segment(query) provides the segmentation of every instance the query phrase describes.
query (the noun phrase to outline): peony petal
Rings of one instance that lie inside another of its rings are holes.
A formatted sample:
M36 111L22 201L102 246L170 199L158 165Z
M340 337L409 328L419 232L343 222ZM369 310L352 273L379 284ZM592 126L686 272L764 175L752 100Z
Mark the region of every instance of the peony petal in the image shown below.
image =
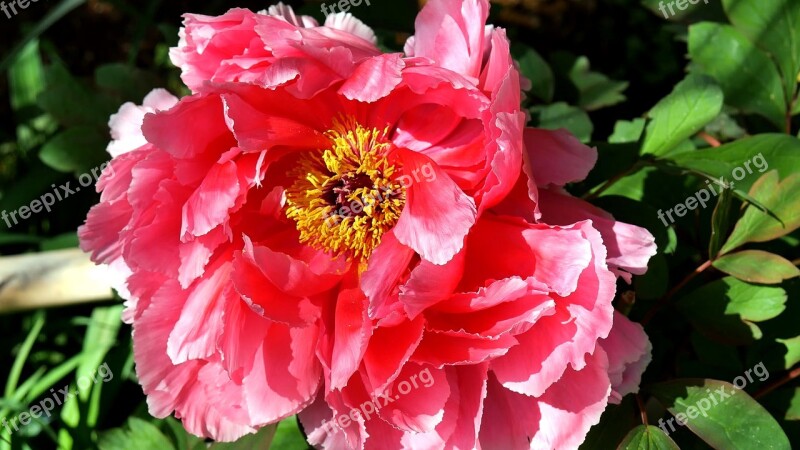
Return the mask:
M463 246L464 238L475 221L477 212L474 201L463 192L430 158L412 151L400 149L400 156L403 162L403 176L408 177L407 202L403 212L394 229L398 241L413 249L425 259L435 264L441 265L447 263ZM418 178L420 173L427 174L429 169L433 176L423 179Z
M525 278L532 277L548 286L554 292L563 296L576 290L580 274L589 266L592 256L592 247L580 229L554 228L542 225L531 225L518 219L485 216L476 225L468 238L466 268L461 288L466 291L474 291L483 286L485 280L510 278L516 276ZM497 248L504 248L503 259L495 257Z
M239 185L237 166L232 160L226 163L214 165L183 207L182 216L181 238L186 242L194 236L198 237L206 234L229 219L230 211L233 207L240 193L240 189L246 189Z
M441 367L445 365L476 364L491 360L506 354L510 349L518 344L517 339L505 333L497 338L485 338L462 332L444 332L430 331L425 333L422 341L410 360L423 364L430 364L436 367Z
M365 383L371 393L385 389L388 384L397 378L401 369L422 340L424 325L424 321L421 317L411 321L407 320L398 325L390 327L377 327L373 333L363 358L363 362L365 378Z
M372 29L350 13L342 12L339 12L327 15L323 26L349 33L373 44L377 44L377 38Z
M381 242L373 252L368 262L367 268L360 278L362 290L369 300L369 314L371 318L380 317L385 312L384 308L401 275L405 273L414 254L413 250L402 244L396 239L393 232L389 231L381 237Z
M587 358L586 367L580 371L570 367L559 380L545 392L538 402L541 418L538 429L530 443L530 448L551 448L555 449L578 448L583 442L590 428L599 422L601 416L607 405L607 399L611 389L608 373L608 360L601 348L595 354Z
M370 58L359 64L352 74L339 89L339 93L349 99L364 102L374 102L389 95L402 80L401 72L405 65L399 54L387 54Z
M556 314L539 319L530 330L516 337L521 345L511 349L506 355L492 362L492 369L503 386L513 391L537 397L541 395L562 376L568 364L579 371L586 365L585 356L595 351L597 340L607 337L613 320L613 309L611 304L616 288L615 278L605 265L605 254L599 233L591 228L588 223L582 223L580 229L591 243L593 253L591 266L581 273L576 290L566 297L553 296L556 303Z
M178 364L191 360L209 357L215 353L217 340L223 329L223 314L225 306L231 295L232 287L229 281L231 266L228 262L214 269L210 268L206 276L196 286L191 289L179 319L169 336L167 352L174 364Z
M483 400L487 394L487 384L488 364L478 364L477 365L446 367L447 380L450 391L450 395L444 408L444 416L442 422L438 424L434 431L423 433L405 433L402 439L403 448L415 449L420 448L442 448L465 449L481 448L478 442L478 435L483 417Z
M381 397L383 404L378 412L382 418L399 429L416 433L432 431L442 420L446 402L451 393L445 370L409 363L404 366L394 383ZM422 379L427 380L423 384Z
M533 128L526 128L524 132L525 148L529 156L531 174L539 186L544 187L550 185L562 186L568 183L581 181L585 178L594 166L597 160L597 150L583 144L569 132L563 129L553 131Z
M366 350L372 331L371 323L368 317L366 299L359 289L342 289L339 294L335 308L335 333L331 363L330 389L339 389L347 385L349 379L358 368Z
M544 448L550 449L553 447L531 447L531 437L535 435L542 417L535 398L515 393L504 388L490 372L483 412L483 417L479 435L481 448L487 450L524 450Z
M657 253L655 239L650 232L643 228L617 221L608 213L580 199L571 196L566 193L543 188L540 192L541 205L543 214L542 220L550 224L565 225L585 220L592 220L594 226L601 234L608 252L608 266L638 275L646 274L648 261Z
M169 110L155 114L146 115L143 122L142 131L147 141L176 158L191 159L213 150L228 149L235 146L235 142L226 125L223 104L219 96L194 96L184 98L176 106ZM185 129L186 124L191 124L192 133L180 133L174 131Z
M400 300L403 304L406 312L410 318L414 318L428 308L449 297L457 287L464 269L465 253L460 251L451 261L444 265L437 265L425 260L421 261L411 273L410 277L400 288Z
M294 118L273 114L268 114L257 110L237 95L224 95L224 99L226 120L231 131L236 137L239 146L246 151L257 151L268 150L277 146L288 146L308 149L325 148L329 145L329 140L318 131Z
M627 394L638 392L642 375L652 358L652 346L641 325L633 322L620 313L615 311L613 327L607 338L600 341L600 345L607 354L609 362L609 375L612 385L610 402L617 403Z
M417 57L426 57L434 61L440 66L469 77L478 78L484 54L485 25L489 9L488 0L432 0L427 3L417 17L415 25L414 46L413 55Z
M266 337L256 352L253 367L243 380L246 401L253 423L266 424L274 423L297 413L313 402L320 384L321 368L314 354L315 343L319 334L319 329L314 325L303 328L290 328L281 324L274 323L269 326Z
M309 298L286 293L277 288L265 275L249 254L237 253L234 258L232 280L236 290L255 313L270 320L292 326L304 326L309 324L319 317L319 310Z

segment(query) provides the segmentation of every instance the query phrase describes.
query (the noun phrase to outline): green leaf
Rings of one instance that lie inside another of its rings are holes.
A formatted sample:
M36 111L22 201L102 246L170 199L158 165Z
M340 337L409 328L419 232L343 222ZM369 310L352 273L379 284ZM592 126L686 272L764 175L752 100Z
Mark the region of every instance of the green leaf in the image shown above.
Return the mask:
M795 388L791 396L790 404L784 416L785 420L792 421L800 421L800 388Z
M519 45L512 48L519 64L520 70L523 75L531 81L531 93L544 102L549 103L552 101L554 92L554 76L552 70L547 62L532 48L525 46Z
M746 112L758 114L767 118L781 130L784 126L787 104L784 98L784 90L778 69L766 54L757 48L732 26L705 22L690 26L689 32L689 53L694 63L693 68L716 79L725 94L725 102Z
M737 223L731 235L721 250L722 255L748 242L763 242L779 238L791 232L800 227L800 174L793 175L779 182L778 173L773 170L762 176L751 188L750 195L779 217L780 221L764 213L753 206L749 206L742 217Z
M778 284L784 280L793 278L800 275L800 270L789 261L782 257L771 253L759 250L747 250L735 253L728 254L713 262L714 267L741 280L753 283L772 284Z
M242 450L265 449L270 449L271 444L277 427L276 425L271 425L261 429L257 433L245 436L234 443L220 443L214 444L209 447L209 450Z
M591 135L593 131L593 125L588 115L582 109L561 102L550 105L535 108L531 111L538 113L538 127L541 128L555 130L563 128L569 131L583 142L587 142L591 139Z
M723 342L738 343L746 343L762 337L762 333L754 322L761 322L774 318L784 311L787 295L783 288L754 285L744 282L732 277L726 277L700 287L677 302L678 308L689 320L698 331Z
M39 106L58 120L61 124L72 125L92 125L103 128L107 127L110 115L116 111L119 105L107 98L101 96L95 91L90 89L83 83L73 77L63 65L57 63L46 70L47 89L39 95L38 102Z
M719 195L718 200L712 215L711 234L709 244L709 259L712 260L716 259L722 246L727 238L731 220L731 209L733 197L729 189L723 189Z
M286 419L279 423L274 438L270 447L268 448L271 450L295 450L308 448L309 446L305 438L300 430L297 417L293 415L293 417Z
M772 55L781 73L785 88L785 99L788 104L792 101L797 84L797 77L800 72L800 3L795 0L750 1L732 0L723 0L722 4L728 17L735 27L760 49Z
M98 67L95 72L95 80L97 85L102 88L117 92L121 95L124 100L140 103L145 96L157 86L157 79L151 72L145 71L129 65L118 63L113 64L109 64Z
M99 440L98 446L99 450L114 450L147 449L174 450L175 448L168 438L154 425L135 417L131 417L128 421L127 429L114 429L102 434Z
M710 446L717 449L734 450L790 450L791 446L786 435L777 422L762 406L742 390L736 389L731 383L708 379L681 379L653 385L650 392L675 416L675 420L666 422L669 430L672 423L681 422Z
M729 182L734 176L735 171L744 178L737 176L735 182L736 189L747 192L760 175L771 168L777 170L782 180L800 171L800 140L794 137L783 134L761 134L717 147L703 150L670 155L667 159L683 168L707 174L714 178L724 177Z
M39 50L39 40L32 40L22 50L8 71L9 91L10 100L16 124L16 143L20 152L25 154L41 145L47 135L53 132L57 126L52 119L43 114L36 102L38 95L45 89L45 78L43 65Z
M788 370L800 361L800 336L787 339L776 339L777 342L785 347L784 358L784 368Z
M5 390L5 397L13 397L15 393L22 371L34 344L39 336L45 323L45 315L43 311L38 311L33 317L33 324L25 340L19 349L7 379Z
M39 44L38 40L32 40L24 47L15 61L9 70L9 82L11 106L14 112L26 107L35 106L37 97L44 88L45 84L44 70L39 53Z
M618 447L618 450L680 450L673 440L659 428L651 425L647 426L643 425L639 425L629 433Z
M579 96L578 106L585 110L590 111L617 104L626 100L626 98L622 93L628 86L628 82L611 80L605 75L590 70L590 63L588 58L584 56L580 56L575 61L568 75L570 79L578 90Z
M631 121L620 120L615 123L613 134L609 138L607 142L617 144L638 142L642 135L646 123L645 119L638 118Z
M101 134L93 127L77 126L68 129L55 136L42 147L39 155L41 160L50 167L61 172L73 173L77 175L88 173L92 169L97 167L108 158L105 149L108 139Z
M723 93L714 81L707 77L691 75L676 86L670 95L664 98L650 111L649 115L652 120L647 127L647 131L642 150L642 154L664 155L674 149L681 143L703 129L705 125L717 117L723 106Z
M50 389L59 381L74 371L83 359L83 354L78 354L57 366L48 370L45 375L30 387L30 391L26 393L25 398L26 402L32 402Z

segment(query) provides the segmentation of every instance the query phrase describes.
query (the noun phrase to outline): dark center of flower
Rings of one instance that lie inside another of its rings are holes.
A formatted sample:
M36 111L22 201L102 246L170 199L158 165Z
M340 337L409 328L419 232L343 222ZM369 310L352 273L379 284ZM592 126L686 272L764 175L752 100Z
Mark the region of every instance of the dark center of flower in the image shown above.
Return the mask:
M323 250L361 260L366 259L380 242L382 235L396 224L405 203L406 194L403 185L396 179L397 167L387 161L387 152L392 146L386 136L387 130L367 129L351 119L335 122L333 128L325 134L331 139L331 148L302 157L298 166L291 174L297 179L286 192L286 216L295 221L302 242Z

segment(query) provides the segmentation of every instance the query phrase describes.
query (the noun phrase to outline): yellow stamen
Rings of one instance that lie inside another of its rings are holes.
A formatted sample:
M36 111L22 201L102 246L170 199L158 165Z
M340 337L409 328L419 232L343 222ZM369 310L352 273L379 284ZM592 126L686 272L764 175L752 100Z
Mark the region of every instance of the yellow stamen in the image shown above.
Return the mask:
M380 242L383 234L394 226L401 214L406 198L405 188L396 179L397 167L388 162L387 157L391 144L387 138L388 130L366 129L350 117L340 120L335 120L332 129L325 133L331 141L331 148L302 157L297 168L290 173L296 180L286 193L286 216L295 221L302 242L336 255L345 254L349 259L365 260Z

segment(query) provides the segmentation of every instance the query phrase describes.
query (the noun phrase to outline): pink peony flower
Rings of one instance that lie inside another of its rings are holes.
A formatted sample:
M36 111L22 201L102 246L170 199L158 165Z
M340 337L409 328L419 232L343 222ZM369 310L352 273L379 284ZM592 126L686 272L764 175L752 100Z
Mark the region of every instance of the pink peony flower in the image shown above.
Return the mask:
M322 27L282 6L261 15L237 8L220 17L187 16L181 45L171 54L195 94L177 101L160 91L150 95L142 108L126 104L112 120L112 170L123 175L100 178L101 203L93 208L80 232L82 244L96 262L111 265L127 279L120 290L128 299L124 319L133 324L137 370L153 415L163 417L174 412L192 433L229 441L299 412L313 401L324 380L330 389L343 388L359 364L373 325L365 304L367 297L376 303L394 288L391 284L413 260L442 266L459 252L479 212L496 205L510 190L520 170L523 114L520 110L520 77L511 60L504 31L484 28L488 3L466 2L448 32L449 45L442 47L417 38L413 56L380 53L369 29L350 15L331 16ZM317 357L325 340L332 341L332 361ZM432 7L452 9L456 3L439 1ZM361 298L349 293L362 290Z
M194 94L178 101L161 90L149 95L142 107L127 104L112 119L111 168L97 185L102 195L78 235L96 263L110 265L126 282L118 288L126 300L125 322L132 323L137 371L152 415L162 418L174 413L191 433L227 442L299 413L313 444L326 448L571 448L577 446L608 403L636 390L650 353L643 329L612 310L616 277L643 273L654 248L652 236L566 194L562 185L585 177L597 155L565 133L524 129L525 116L520 110L520 76L512 61L504 30L486 26L487 0L431 0L423 10L403 54L383 54L375 47L373 31L349 14L330 15L323 26L280 5L260 14L237 8L219 17L187 15L179 46L170 54Z
M316 402L299 414L312 444L325 448L398 448L577 449L609 403L617 403L624 395L637 391L641 377L651 357L651 346L642 328L612 309L617 274L629 280L630 273L644 273L648 259L655 253L654 238L644 229L617 222L608 214L566 194L561 188L564 183L582 180L594 164L597 152L563 132L527 129L526 134L525 169L513 192L498 206L487 211L470 231L463 250L443 267L422 261L399 280L398 286L386 300L383 311L403 311L399 321L390 313L379 317L358 371L343 389L321 391ZM553 218L549 225L541 218Z

